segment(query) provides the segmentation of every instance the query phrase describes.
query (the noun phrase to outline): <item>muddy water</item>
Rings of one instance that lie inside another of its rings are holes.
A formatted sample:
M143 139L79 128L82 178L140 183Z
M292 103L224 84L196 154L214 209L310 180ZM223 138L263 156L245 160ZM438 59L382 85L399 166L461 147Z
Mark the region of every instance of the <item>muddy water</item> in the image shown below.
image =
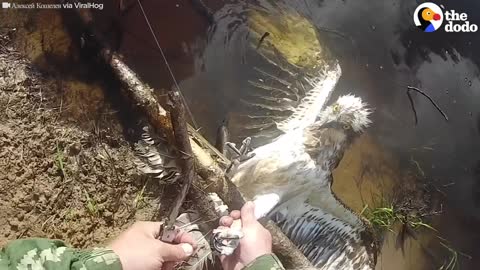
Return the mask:
M423 175L442 192L444 214L434 220L434 224L456 249L473 256L472 261L459 256L461 269L475 269L479 263L480 247L477 243L480 238L478 227L480 223L480 105L479 53L475 50L480 42L480 34L421 33L411 24L413 11L418 3L411 0L359 1L305 0L301 1L282 1L310 19L319 30L319 37L334 53L341 63L343 75L332 99L341 94L353 93L362 97L376 110L373 116L374 124L346 155L335 175L335 191L349 206L358 211L376 194L392 194L399 183L411 184L407 174ZM242 40L233 38L229 34L246 22L242 4L227 3L228 9L216 1L203 1L214 11L218 11L213 20L221 22L213 26L211 19L194 8L189 1L142 1L174 72L198 122L207 138L213 139L216 127L238 104L237 75L249 65L242 62ZM138 8L134 7L121 16L117 6L107 1L104 10L96 12L99 27L109 34L115 47L124 54L127 61L145 80L158 89L172 87L172 82ZM395 247L395 237L391 236L386 239L385 246L379 258L378 269L434 269L439 260L433 262L424 250L424 246L440 251L428 238L421 241L407 240L404 254ZM406 85L419 86L433 97L450 118L448 123L423 96L413 94L419 122L416 126L406 93ZM480 24L480 16L472 11L480 9L480 2L463 0L444 3L447 8L467 12L471 22ZM49 10L38 14L29 14L37 19L30 24L33 33L43 32L52 35L51 24L41 22L40 18L52 18ZM32 41L24 50L38 60L36 43ZM53 43L50 50L55 52L63 43ZM213 38L218 31L224 32L223 39ZM64 37L61 31L53 36ZM31 41L39 38L31 34ZM234 136L240 137L244 135L238 132ZM440 259L446 254L439 252Z

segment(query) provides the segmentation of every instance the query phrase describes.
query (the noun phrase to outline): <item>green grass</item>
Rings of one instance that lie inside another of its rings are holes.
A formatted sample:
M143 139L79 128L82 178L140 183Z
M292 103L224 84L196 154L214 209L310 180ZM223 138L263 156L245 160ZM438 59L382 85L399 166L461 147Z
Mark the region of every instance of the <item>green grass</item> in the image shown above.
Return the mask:
M74 211L76 210L74 210L70 208L66 210L65 217L66 220L73 220L74 218Z
M133 204L134 208L138 208L144 205L145 203L145 199L144 195L145 189L148 183L148 181L147 181L142 188L136 195L134 199Z
M438 269L439 270L454 270L459 268L459 255L471 259L471 256L460 252L451 247L447 240L438 235L438 230L424 220L420 215L409 213L409 211L404 209L396 208L393 203L388 203L383 197L379 201L373 202L379 206L377 207L371 207L366 204L360 214L367 219L371 224L376 233L380 235L386 232L390 232L396 234L394 230L394 225L399 224L410 227L412 229L417 232L422 229L435 233L440 245L448 251L448 257Z
M85 206L87 210L92 216L96 216L98 213L98 209L96 201L92 198L90 196L86 190L84 190L85 195L86 199L86 204Z
M440 270L452 270L459 269L459 256L472 260L472 256L469 255L461 252L452 247L447 240L439 236L436 237L440 240L440 244L448 253L449 254L447 258L443 263L439 269Z
M399 218L393 205L389 205L375 208L371 208L366 204L361 213L372 225L375 230L379 232L386 230L393 232L392 228L395 223L399 220Z
M375 207L371 207L366 204L360 214L367 219L372 225L375 231L379 233L386 231L394 232L393 227L397 224L406 225L415 230L425 229L437 232L435 228L426 222L421 215L412 213L411 209L398 207L392 202L390 202L384 198L374 199L373 204L378 205Z
M439 243L450 253L450 256L448 258L442 265L439 269L440 270L452 270L457 269L458 263L458 252L452 248L448 245L442 242Z
M433 231L438 232L435 228L419 219L418 221L411 221L409 225L413 228L416 229L421 228L425 228Z
M64 159L64 155L63 151L57 141L56 145L56 149L55 162L57 169L61 174L62 178L65 180L67 176Z

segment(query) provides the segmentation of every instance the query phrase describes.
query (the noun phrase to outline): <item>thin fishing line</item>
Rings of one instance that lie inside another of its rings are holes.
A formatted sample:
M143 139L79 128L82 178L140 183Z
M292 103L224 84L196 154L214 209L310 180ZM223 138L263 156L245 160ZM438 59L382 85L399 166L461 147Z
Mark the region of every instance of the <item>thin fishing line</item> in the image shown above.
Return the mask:
M204 224L215 220L219 218L211 218L213 219L203 221L199 223L195 223L200 220L201 220L201 218L197 218L197 219L189 223L187 223L177 228L181 229L184 228L193 224L198 225Z
M175 85L179 92L185 107L188 113L193 125L195 129L197 129L197 125L189 108L177 82L174 75L172 70L169 64L161 46L160 45L156 35L152 27L143 7L140 0L137 0L138 3L140 7L141 11L148 26L153 37L165 63Z

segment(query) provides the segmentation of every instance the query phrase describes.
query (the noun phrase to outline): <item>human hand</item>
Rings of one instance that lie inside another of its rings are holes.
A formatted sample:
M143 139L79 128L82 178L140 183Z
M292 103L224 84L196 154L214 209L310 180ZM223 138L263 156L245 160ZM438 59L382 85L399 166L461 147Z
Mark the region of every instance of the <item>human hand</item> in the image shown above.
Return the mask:
M255 206L253 202L248 202L242 207L241 211L236 210L231 212L230 216L225 216L220 219L220 228L226 228L239 229L243 232L244 236L240 241L239 245L233 254L229 256L221 256L220 259L224 270L240 270L260 256L272 253L272 238L270 232L266 229L256 220L254 212Z
M149 270L172 269L175 263L185 260L193 253L195 245L192 236L184 232L180 232L174 241L175 245L163 242L157 239L161 222L137 222L113 241L109 246L119 257L123 270Z

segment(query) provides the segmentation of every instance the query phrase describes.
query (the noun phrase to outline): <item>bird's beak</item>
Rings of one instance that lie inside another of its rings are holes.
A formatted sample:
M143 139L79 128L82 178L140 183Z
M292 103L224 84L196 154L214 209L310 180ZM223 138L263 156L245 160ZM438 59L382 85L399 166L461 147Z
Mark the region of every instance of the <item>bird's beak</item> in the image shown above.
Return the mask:
M433 17L434 20L437 21L441 19L441 16L438 14L434 14Z

